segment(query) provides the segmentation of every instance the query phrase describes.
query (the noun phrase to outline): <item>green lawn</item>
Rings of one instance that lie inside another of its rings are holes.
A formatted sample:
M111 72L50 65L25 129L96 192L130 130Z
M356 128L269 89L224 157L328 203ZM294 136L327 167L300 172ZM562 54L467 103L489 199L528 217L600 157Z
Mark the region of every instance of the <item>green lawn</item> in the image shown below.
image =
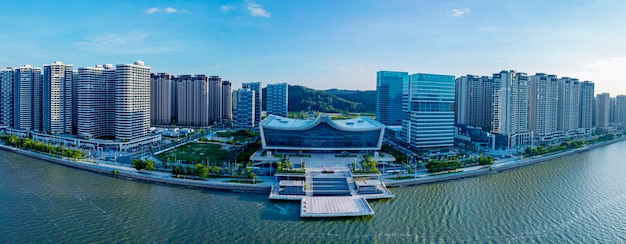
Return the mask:
M157 155L158 158L163 161L174 161L174 159L179 160L185 160L191 162L201 163L202 161L206 161L208 156L211 163L219 163L223 162L230 153L228 150L222 149L222 145L210 143L190 143L163 153Z

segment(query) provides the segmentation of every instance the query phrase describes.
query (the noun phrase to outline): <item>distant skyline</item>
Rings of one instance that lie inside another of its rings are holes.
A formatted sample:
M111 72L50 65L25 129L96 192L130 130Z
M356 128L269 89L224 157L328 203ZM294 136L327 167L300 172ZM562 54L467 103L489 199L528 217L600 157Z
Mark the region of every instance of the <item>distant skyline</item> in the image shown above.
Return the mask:
M139 58L156 73L217 75L232 82L235 90L245 82L260 81L264 84L285 82L317 89L344 89L375 90L376 71L384 70L456 75L488 75L510 69L530 74L545 73L594 81L596 94L608 91L612 97L626 93L626 75L622 72L626 67L626 4L620 1L603 0L593 1L484 1L378 1L374 0L354 1L204 1L33 1L4 1L0 10L0 26L2 30L0 66L18 67L28 63L38 68L59 60L76 68L106 63L131 63Z

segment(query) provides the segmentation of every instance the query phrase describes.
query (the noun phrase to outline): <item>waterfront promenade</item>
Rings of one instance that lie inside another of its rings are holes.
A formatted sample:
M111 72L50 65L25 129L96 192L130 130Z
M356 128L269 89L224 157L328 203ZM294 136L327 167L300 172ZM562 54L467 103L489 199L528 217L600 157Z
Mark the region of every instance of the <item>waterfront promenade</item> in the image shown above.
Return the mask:
M204 189L233 191L238 192L250 192L264 194L270 194L273 185L277 183L274 177L258 177L256 181L261 182L256 184L250 184L227 182L230 180L237 180L233 178L212 178L201 180L182 179L173 177L171 173L158 171L143 171L139 172L135 169L126 164L98 160L94 161L76 161L69 159L60 158L4 145L0 145L0 149L10 152L16 153L70 167L80 169L130 180L137 180L154 183L185 187ZM544 155L527 158L512 158L501 160L497 160L493 165L487 166L476 166L461 168L462 172L457 172L445 174L432 175L424 171L420 171L413 174L397 175L403 180L396 180L388 175L383 175L380 180L388 187L401 187L432 183L457 179L472 177L489 174L511 169L546 161L583 152L607 145L626 140L626 136L609 141L602 142L577 149L570 149L565 151ZM414 178L405 179L408 176L414 176ZM117 169L117 173L113 172Z

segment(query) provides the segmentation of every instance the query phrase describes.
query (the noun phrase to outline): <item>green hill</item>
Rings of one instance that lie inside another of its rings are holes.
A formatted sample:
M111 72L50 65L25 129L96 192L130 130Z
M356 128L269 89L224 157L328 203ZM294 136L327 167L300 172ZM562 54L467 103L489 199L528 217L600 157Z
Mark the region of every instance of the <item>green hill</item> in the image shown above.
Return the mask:
M316 90L302 86L297 85L293 86L289 85L288 90L289 97L288 100L290 112L309 111L314 111L332 113L344 112L351 113L371 113L375 112L375 107L376 91L342 90L333 89L329 90ZM263 109L266 109L266 99L263 99ZM266 98L266 90L263 88L263 97Z

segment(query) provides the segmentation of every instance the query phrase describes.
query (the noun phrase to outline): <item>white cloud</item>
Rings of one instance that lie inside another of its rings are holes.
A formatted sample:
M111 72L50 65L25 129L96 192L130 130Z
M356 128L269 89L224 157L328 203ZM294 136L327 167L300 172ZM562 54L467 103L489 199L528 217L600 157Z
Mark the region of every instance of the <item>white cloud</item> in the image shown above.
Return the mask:
M470 13L470 9L466 8L461 10L457 9L453 9L451 15L451 16L458 17L462 16L466 14Z
M189 11L185 10L182 10L171 7L167 7L163 9L162 9L158 7L153 7L148 9L144 12L147 14L162 13L174 14L172 13L186 13Z
M152 14L160 11L158 7L153 7L148 9L145 11L147 14Z
M612 98L616 95L626 95L626 84L623 80L623 71L626 66L626 56L616 57L601 58L588 61L578 68L562 71L564 76L567 74L567 76L578 78L581 80L592 80L595 84L595 93L607 92L611 93Z
M271 13L267 11L259 4L258 4L251 2L247 2L246 5L246 7L250 13L251 16L258 17L262 17L269 18L271 15Z
M234 6L230 5L222 5L220 8L223 13L224 11L224 13L234 9Z
M166 9L165 7L165 12L168 13L174 13L179 12L178 10L172 7L167 7Z
M125 54L151 54L173 52L177 51L181 45L179 41L173 40L158 42L145 42L149 35L141 32L131 32L127 33L106 33L86 36L84 41L77 42L73 44L74 47L80 50L102 53Z

